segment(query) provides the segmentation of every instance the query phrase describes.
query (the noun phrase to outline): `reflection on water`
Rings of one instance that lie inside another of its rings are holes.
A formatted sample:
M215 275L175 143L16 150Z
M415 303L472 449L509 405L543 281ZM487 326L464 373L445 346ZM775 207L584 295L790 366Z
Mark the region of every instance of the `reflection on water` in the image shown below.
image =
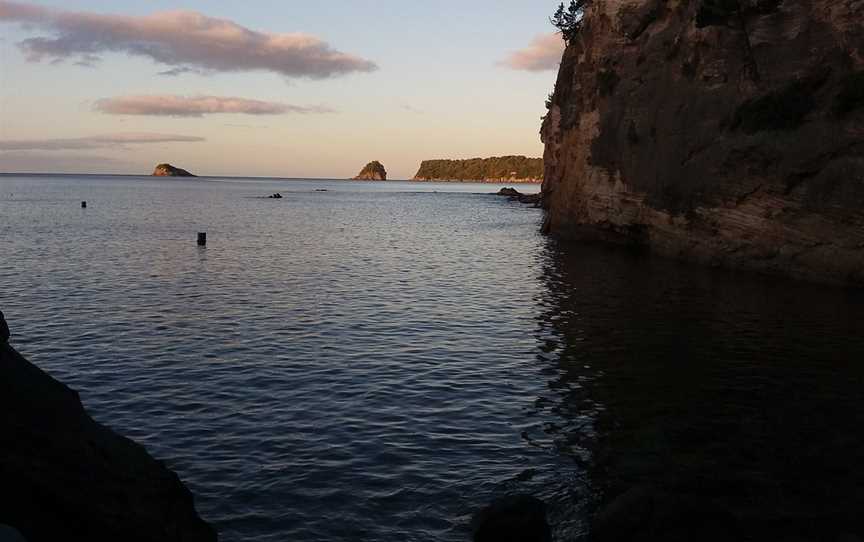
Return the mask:
M0 176L0 304L13 328L15 344L35 362L77 389L94 418L141 442L179 473L194 491L201 514L216 526L224 542L332 541L336 540L465 541L472 512L505 493L529 493L547 501L557 540L590 540L589 519L597 509L622 511L612 518L620 540L839 540L863 533L857 516L864 480L858 468L864 453L858 431L864 421L864 300L860 294L688 267L603 247L564 245L538 235L540 211L490 195L494 186L261 180L177 180L75 176ZM197 231L209 232L206 250L195 245ZM259 199L278 190L285 200Z
M859 509L864 497L864 445L860 432L864 424L864 301L860 293L707 270L597 247L552 245L544 266L544 310L539 316L540 355L556 373L549 383L550 395L537 403L542 412L562 419L554 429L556 445L586 469L585 483L609 524L598 524L598 534L619 540L857 540L864 532Z

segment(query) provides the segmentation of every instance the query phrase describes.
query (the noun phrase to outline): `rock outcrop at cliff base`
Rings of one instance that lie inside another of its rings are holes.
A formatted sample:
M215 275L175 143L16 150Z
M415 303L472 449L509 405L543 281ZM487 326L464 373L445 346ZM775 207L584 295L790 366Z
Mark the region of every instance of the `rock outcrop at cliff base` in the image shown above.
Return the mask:
M717 266L748 269L806 279L843 284L864 284L864 0L595 0L588 4L580 30L569 40L541 132L545 147L544 203L551 232L564 237L596 239L647 246L661 254Z
M216 533L196 514L192 495L175 474L150 456L143 447L115 433L91 419L83 408L77 393L49 376L25 359L7 343L8 331L0 337L0 494L0 525L8 525L19 531L28 542L54 542L68 540L143 542L216 542ZM2 329L7 329L1 313Z
M170 164L164 163L156 166L152 175L153 176L185 177L195 177L197 176L184 169L175 167Z

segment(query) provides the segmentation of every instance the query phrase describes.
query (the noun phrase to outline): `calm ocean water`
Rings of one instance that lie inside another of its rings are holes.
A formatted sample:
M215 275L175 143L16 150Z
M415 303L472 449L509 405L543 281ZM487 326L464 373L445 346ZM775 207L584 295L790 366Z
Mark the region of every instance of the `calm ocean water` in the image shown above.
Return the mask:
M499 185L219 179L181 180L135 177L6 175L0 179L0 307L7 314L18 350L76 390L95 419L140 442L175 469L193 490L201 515L217 527L222 541L468 540L470 515L493 498L512 492L530 493L548 501L557 540L585 539L590 508L605 496L646 484L722 511L727 529L775 523L808 539L808 530L862 536L857 508L864 496L860 428L864 426L864 298L858 293L696 268L601 247L563 245L539 235L540 211L490 195ZM195 246L197 231L208 231L208 247ZM278 190L283 200L260 198Z

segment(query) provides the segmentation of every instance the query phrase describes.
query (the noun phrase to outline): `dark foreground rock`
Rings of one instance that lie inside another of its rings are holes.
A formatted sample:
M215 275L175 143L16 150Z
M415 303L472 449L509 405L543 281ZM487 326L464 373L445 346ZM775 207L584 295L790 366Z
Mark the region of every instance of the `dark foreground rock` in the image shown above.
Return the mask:
M654 540L662 540L672 542L683 542L694 540L709 542L727 542L737 540L745 540L755 535L757 531L752 528L742 528L734 514L720 504L684 494L667 493L650 486L636 486L622 493L598 511L592 521L591 530L592 541L601 542L650 542ZM761 533L753 539L771 540L771 533Z
M195 177L197 176L184 169L178 168L166 163L164 163L156 166L152 175L155 176L186 177Z
M564 52L554 93L541 131L545 147L544 206L548 209L551 233L562 237L641 245L663 255L706 264L843 284L864 284L864 19L864 3L860 0L691 0L683 3L654 0L589 1L580 28Z
M149 455L143 447L115 433L91 419L82 406L77 393L51 377L26 360L3 339L0 343L0 499L0 524L15 528L30 542L54 542L64 540L151 542L209 542L217 540L216 532L196 514L192 495L175 474Z
M474 533L473 538L474 542L551 542L551 530L547 520L545 504L539 499L526 495L514 495L498 499L478 513L473 519Z
M542 194L524 194L511 187L505 187L500 190L497 195L508 197L511 201L519 201L520 203L531 204L539 206L542 200Z

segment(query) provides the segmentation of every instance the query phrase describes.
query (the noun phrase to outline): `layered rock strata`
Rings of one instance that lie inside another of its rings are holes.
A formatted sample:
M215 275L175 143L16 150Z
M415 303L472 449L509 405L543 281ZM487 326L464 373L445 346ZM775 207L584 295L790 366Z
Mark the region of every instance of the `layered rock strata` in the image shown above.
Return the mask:
M580 30L569 40L541 132L545 146L544 206L548 209L548 229L558 236L641 245L668 256L719 266L748 269L806 279L844 284L864 284L864 0L595 0L588 5Z

